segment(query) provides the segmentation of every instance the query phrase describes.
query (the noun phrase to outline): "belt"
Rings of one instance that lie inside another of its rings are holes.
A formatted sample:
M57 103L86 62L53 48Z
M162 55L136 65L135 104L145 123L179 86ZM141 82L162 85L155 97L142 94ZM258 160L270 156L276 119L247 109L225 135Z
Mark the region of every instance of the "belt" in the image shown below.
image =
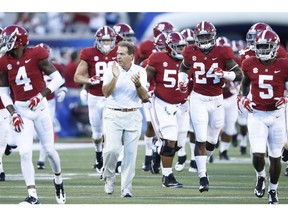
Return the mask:
M136 111L139 109L137 108L121 108L123 109L117 108L109 108L109 109L117 111L125 112L129 112Z

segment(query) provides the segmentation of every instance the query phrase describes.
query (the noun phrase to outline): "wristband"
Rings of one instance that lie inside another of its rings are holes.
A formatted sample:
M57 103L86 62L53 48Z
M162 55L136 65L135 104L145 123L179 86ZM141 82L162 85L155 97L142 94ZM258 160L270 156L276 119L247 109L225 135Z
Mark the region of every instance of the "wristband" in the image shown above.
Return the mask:
M234 71L224 71L223 78L227 79L228 80L233 81L236 77L236 75Z

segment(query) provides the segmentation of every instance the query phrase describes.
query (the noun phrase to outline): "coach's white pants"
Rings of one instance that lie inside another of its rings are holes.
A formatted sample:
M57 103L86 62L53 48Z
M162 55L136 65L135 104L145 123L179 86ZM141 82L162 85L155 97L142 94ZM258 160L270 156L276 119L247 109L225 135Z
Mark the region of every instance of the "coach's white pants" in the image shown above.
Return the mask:
M105 142L103 150L104 170L103 178L111 177L115 175L115 171L117 160L122 148L122 142L124 146L124 157L122 161L121 170L121 192L123 190L132 192L132 181L135 175L136 158L137 154L138 141L141 134L142 120L142 115L140 110L129 112L125 112L117 111L106 108L104 112L104 122Z

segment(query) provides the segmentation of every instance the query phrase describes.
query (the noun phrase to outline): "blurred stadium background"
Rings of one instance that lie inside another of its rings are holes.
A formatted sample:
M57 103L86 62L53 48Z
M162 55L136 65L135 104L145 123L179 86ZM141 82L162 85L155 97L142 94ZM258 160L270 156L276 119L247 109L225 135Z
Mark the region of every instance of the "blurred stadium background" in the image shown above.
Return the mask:
M270 12L272 13L254 12L238 12L234 13L230 12L212 12L207 13L201 12L166 13L162 12L105 12L85 13L81 12L77 13L73 12L36 12L32 13L26 12L0 12L0 27L4 27L12 24L17 24L25 27L29 33L30 45L35 45L41 43L47 43L53 50L52 55L58 62L66 66L71 62L72 54L76 55L84 47L92 46L94 43L94 34L99 27L105 25L113 26L118 23L127 23L134 29L136 38L138 43L143 40L152 38L153 28L158 22L165 21L171 22L179 31L185 28L193 28L198 23L204 20L212 22L217 27L217 36L224 36L232 40L245 40L247 32L251 25L257 22L264 22L270 25L279 35L282 43L285 47L288 47L287 34L288 36L288 13ZM88 115L87 106L80 103L79 94L80 88L75 86L68 86L69 91L63 103L58 103L56 112L55 127L58 137L64 138L83 137L90 137L91 130L88 121ZM142 131L144 134L145 126L145 119L143 119L143 126Z

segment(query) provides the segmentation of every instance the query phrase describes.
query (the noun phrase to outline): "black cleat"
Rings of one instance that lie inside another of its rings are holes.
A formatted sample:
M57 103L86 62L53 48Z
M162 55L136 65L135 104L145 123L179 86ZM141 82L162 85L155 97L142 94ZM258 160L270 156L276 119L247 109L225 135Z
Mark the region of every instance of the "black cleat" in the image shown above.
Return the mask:
M224 152L219 152L219 159L222 160L230 160L229 156L227 154L227 150L222 151Z
M38 161L37 164L37 169L43 170L44 168L45 170L45 163L41 161Z
M175 177L174 176L172 172L171 174L168 175L170 176L164 176L163 174L162 181L162 186L165 187L181 188L183 187L183 184L176 181Z
M0 181L5 181L5 174L6 173L2 172L0 174Z
M103 159L102 152L96 152L96 160L94 165L93 166L93 167L96 171L98 173L102 173L103 165Z
M209 189L209 182L207 177L203 177L201 178L200 179L200 183L199 190L201 193L205 191L207 191L208 193Z
M185 156L178 156L178 161L175 165L175 170L179 172L183 170L184 169L187 157L187 155L183 155Z
M53 181L55 188L56 192L55 193L55 197L58 204L65 204L66 200L66 195L64 191L63 182L60 184L56 184L54 179Z
M23 203L27 203L32 205L37 204L41 204L39 199L36 198L32 196L28 196L28 198L27 196Z
M129 193L124 194L126 195L122 195L122 197L127 198L132 198L132 195Z
M277 190L270 190L268 193L268 204L279 204L278 195L278 194Z
M94 165L93 166L93 167L96 171L98 173L102 173L103 165L103 160L102 162L100 161L101 162L96 161Z
M151 169L151 164L152 156L147 156L146 154L145 159L145 161L142 167L142 170L145 171L150 171Z
M194 173L198 172L197 171L197 164L195 160L191 160L190 162L190 166L188 171Z
M159 174L160 172L160 163L161 159L159 154L157 152L153 152L153 154L151 162L151 173L154 174Z
M255 190L254 188L254 193L258 198L262 198L265 194L265 185L266 179L264 177L260 176L259 176L257 180Z

